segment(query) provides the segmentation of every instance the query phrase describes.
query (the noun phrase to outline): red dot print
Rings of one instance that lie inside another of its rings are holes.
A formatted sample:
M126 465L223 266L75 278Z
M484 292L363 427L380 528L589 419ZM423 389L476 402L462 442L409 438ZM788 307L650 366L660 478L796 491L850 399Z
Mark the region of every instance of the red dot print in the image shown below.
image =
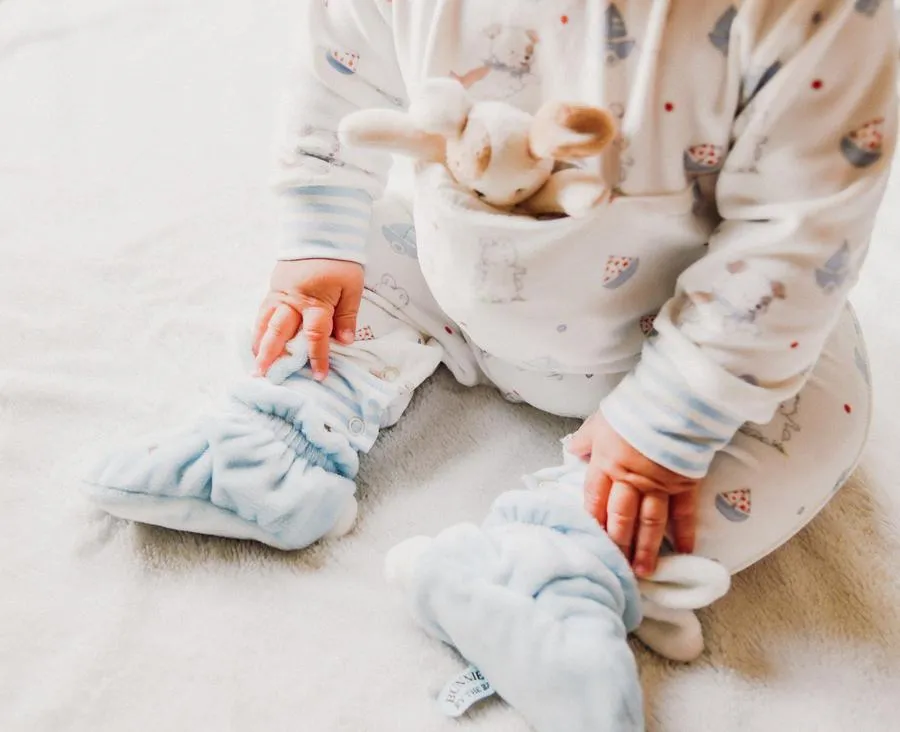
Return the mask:
M569 17L566 15L562 15L560 19L561 23L565 25L569 22Z
M449 335L453 335L453 329L449 326L446 325L445 324L444 329Z
M665 111L668 112L672 112L674 109L674 104L671 102L666 102L664 106Z
M799 342L795 341L791 343L790 346L791 349L795 349L799 346Z
M816 90L820 90L822 88L823 84L822 80L820 79L816 79L812 81L811 85L812 89Z
M852 406L849 404L844 404L844 411L848 414L852 413Z

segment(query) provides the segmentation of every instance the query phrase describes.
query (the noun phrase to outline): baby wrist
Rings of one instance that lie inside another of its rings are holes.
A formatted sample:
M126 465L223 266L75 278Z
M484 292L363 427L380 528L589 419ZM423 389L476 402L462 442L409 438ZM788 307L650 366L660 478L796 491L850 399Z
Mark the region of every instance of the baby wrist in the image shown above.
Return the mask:
M306 185L292 187L284 192L281 199L282 210L281 227L278 238L277 255L278 260L325 259L348 261L364 264L371 215L372 201L371 195L363 189L341 186Z
M638 364L601 403L600 412L609 424L621 437L649 459L678 474L697 479L705 476L716 453L730 442L743 420L710 403L694 391L676 368L664 358L654 346L648 343Z

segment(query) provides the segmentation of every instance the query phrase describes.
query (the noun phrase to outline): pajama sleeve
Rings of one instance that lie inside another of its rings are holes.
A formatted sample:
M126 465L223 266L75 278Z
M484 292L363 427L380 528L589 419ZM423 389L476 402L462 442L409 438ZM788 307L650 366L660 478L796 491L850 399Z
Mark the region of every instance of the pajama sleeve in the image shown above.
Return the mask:
M279 260L326 258L363 263L372 202L383 191L391 157L379 152L340 149L337 132L340 121L347 114L358 109L379 107L400 108L406 106L404 86L397 64L390 15L392 5L371 0L304 0L303 25L297 44L299 56L292 69L281 117L274 185L280 203Z
M898 52L890 2L874 0L837 0L823 4L802 0L779 4L752 0L743 5L732 30L732 61L742 68L744 88L728 154L718 180L716 198L722 221L711 237L706 255L679 276L674 297L664 305L654 324L658 335L646 342L639 364L602 403L601 412L614 429L644 455L681 475L704 477L716 452L728 444L744 421L769 422L780 403L799 392L839 318L862 264L888 176L897 131L896 64Z

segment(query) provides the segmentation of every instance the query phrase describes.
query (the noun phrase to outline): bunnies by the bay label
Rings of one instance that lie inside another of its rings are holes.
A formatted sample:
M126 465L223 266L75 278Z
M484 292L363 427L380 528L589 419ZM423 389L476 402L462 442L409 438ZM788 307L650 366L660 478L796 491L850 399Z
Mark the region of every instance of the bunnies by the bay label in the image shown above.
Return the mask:
M473 666L470 666L445 685L438 697L438 704L442 712L449 717L459 717L475 704L496 693L488 680L483 676L482 672Z

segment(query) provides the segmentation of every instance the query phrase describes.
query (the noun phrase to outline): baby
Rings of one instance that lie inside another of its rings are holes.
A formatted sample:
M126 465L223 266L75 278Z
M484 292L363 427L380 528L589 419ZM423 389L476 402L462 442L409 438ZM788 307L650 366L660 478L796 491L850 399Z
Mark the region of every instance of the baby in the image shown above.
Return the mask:
M491 383L509 399L585 421L566 448L588 463L584 503L642 577L653 573L666 536L678 552L697 552L736 572L763 557L799 531L843 484L858 460L867 430L871 398L864 343L846 299L860 269L887 179L897 131L896 46L891 5L880 0L628 0L555 2L546 0L309 0L285 117L277 184L283 212L278 260L255 329L256 376L234 393L234 402L254 409L186 436L191 445L171 454L179 466L133 479L156 496L200 498L223 512L209 532L257 538L287 549L302 546L353 520L353 509L329 508L322 526L290 534L297 513L291 497L315 484L322 507L331 495L352 496L358 453L370 450L380 429L397 422L417 387L443 362L462 384ZM458 79L476 100L503 100L531 113L549 99L602 106L618 119L619 135L599 159L583 163L616 194L585 217L541 220L488 209L434 163L406 171L383 153L342 147L336 131L346 114L368 108L403 109L417 84L434 77ZM247 434L262 425L291 456L258 460ZM166 507L145 520L191 528ZM252 476L228 477L239 466Z
M567 448L590 461L585 502L642 576L652 573L668 525L676 551L700 550L736 571L771 551L801 528L849 475L859 455L868 421L869 398L864 346L845 301L863 260L888 173L896 133L895 46L890 4L876 0L706 0L702 3L620 0L616 2L312 0L292 95L279 181L285 214L279 258L259 316L253 350L263 376L300 328L307 342L313 378L328 383L330 339L371 359L370 371L399 387L387 424L398 417L413 390L442 360L464 384L487 380L509 397L561 415L588 417ZM415 196L383 197L389 158L349 148L337 151L325 173L317 166L343 116L359 108L404 106L408 90L428 77L457 77L476 99L502 99L533 113L548 97L602 105L620 117L620 138L597 167L619 197L584 220L539 221L471 210L439 169L416 170Z

